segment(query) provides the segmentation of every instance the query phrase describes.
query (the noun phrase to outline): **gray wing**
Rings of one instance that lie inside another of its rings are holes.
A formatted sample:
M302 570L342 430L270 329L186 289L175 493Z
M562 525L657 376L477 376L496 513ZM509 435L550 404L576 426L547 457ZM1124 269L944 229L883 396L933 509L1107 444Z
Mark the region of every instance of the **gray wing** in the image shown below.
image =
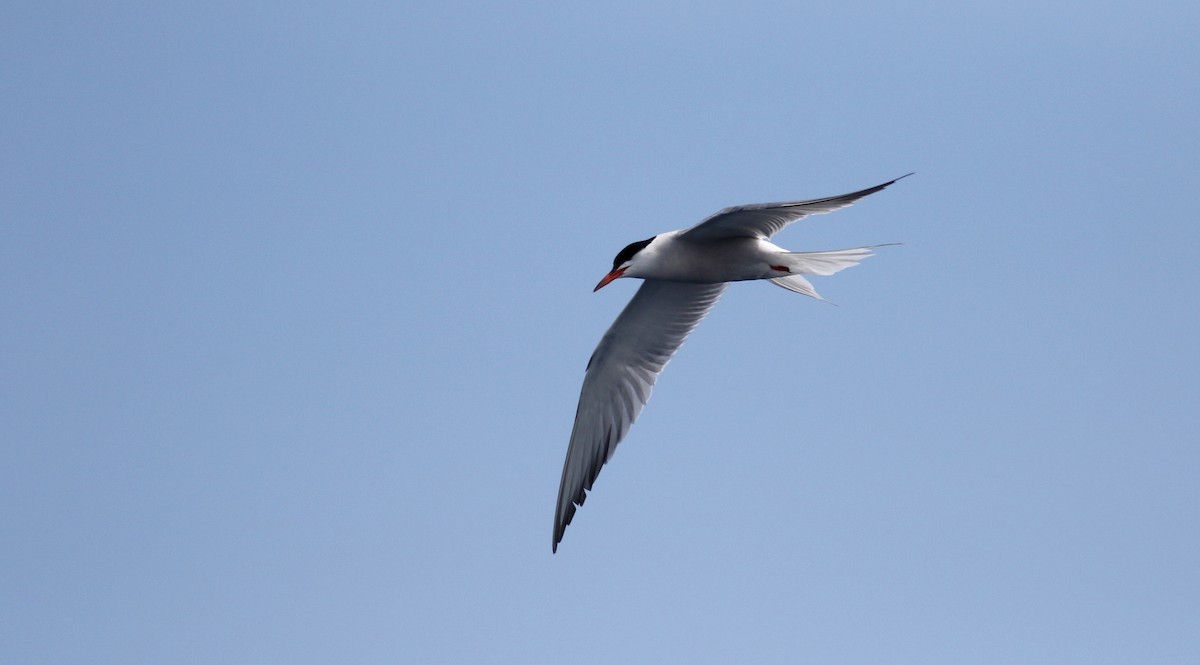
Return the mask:
M717 301L725 287L725 283L699 284L646 279L635 295L602 338L588 364L562 474L555 516L552 550L556 549L578 505L582 505L602 466L608 461L647 401L658 375L689 334Z
M885 183L848 194L804 201L755 204L727 208L718 212L682 233L680 237L701 240L709 240L736 237L754 237L769 238L790 223L812 214L827 213L848 206L864 197L884 189L910 173Z

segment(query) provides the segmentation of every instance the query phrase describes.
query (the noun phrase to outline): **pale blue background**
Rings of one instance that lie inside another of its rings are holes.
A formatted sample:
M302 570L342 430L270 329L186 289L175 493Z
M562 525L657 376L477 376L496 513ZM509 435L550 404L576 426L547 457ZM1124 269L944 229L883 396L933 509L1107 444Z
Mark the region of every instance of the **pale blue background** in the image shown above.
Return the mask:
M7 3L0 10L0 370L3 461L0 471L0 661L7 663L1179 663L1200 662L1200 372L1197 247L1200 243L1200 8L1184 1L958 3ZM627 280L590 293L625 243L693 223L725 205L846 193L911 171L917 174L845 211L800 222L777 239L796 251L902 241L859 267L816 283L836 308L763 284L736 284L664 374L649 408L603 474L556 556L549 554L554 499L586 357L637 285Z

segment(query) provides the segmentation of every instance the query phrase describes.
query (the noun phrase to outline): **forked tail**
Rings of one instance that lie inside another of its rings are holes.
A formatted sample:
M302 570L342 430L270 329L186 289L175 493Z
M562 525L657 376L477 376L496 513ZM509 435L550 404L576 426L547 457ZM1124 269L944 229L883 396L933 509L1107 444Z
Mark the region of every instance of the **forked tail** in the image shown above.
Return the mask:
M872 250L887 244L848 249L813 252L789 252L778 255L778 260L791 271L790 275L769 279L772 283L783 288L812 297L819 300L825 300L817 292L810 282L801 275L807 274L824 276L834 274L844 269L858 264L864 259L874 255Z

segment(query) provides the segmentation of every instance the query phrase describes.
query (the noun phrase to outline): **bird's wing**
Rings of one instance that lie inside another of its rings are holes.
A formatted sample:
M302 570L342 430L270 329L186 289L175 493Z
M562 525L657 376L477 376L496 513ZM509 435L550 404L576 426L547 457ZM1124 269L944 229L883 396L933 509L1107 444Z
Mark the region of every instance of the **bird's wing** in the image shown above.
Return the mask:
M812 214L827 213L848 206L866 196L882 190L910 173L885 183L848 194L804 201L755 204L732 207L720 211L680 234L681 238L700 240L713 240L737 237L754 237L769 238L790 223Z
M725 283L699 284L646 279L643 284L600 341L588 364L562 474L554 522L553 547L555 551L578 505L582 505L598 474L643 408L660 372L690 333L714 305L725 288Z

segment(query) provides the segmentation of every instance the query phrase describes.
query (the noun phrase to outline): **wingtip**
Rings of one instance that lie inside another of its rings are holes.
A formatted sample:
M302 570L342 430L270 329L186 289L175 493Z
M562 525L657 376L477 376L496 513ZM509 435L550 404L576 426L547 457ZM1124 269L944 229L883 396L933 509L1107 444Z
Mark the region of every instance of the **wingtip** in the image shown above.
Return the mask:
M557 506L552 534L552 554L556 553L557 547L561 542L574 514L575 502L568 502L566 511L562 508L563 497L560 495L559 502Z

